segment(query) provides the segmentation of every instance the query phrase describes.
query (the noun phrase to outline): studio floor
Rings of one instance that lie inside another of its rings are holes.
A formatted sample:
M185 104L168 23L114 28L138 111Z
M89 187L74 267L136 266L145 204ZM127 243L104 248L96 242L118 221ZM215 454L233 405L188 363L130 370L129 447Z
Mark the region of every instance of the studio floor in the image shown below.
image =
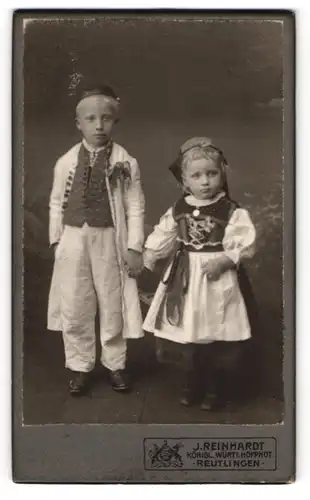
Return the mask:
M64 367L62 340L60 333L33 329L25 333L29 335L25 342L24 357L24 424L29 425L71 423L160 423L164 424L199 423L250 424L271 424L281 421L282 401L271 396L261 395L246 400L230 402L224 410L212 413L204 412L198 407L184 408L179 403L179 397L182 381L182 371L171 365L158 364L154 358L154 347L152 337L148 335L143 339L129 342L130 373L133 387L130 393L120 394L113 391L109 384L105 371L99 366L95 369L93 385L89 395L79 398L73 398L69 395L68 388L69 373Z

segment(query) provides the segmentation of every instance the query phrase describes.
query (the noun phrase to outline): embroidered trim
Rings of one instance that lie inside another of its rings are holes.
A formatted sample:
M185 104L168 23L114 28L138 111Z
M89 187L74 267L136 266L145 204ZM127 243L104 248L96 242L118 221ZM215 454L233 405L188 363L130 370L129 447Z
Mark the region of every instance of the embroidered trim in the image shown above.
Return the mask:
M178 241L183 243L184 245L193 247L197 250L199 250L205 247L213 247L217 246L222 245L222 241L210 242L205 242L200 244L192 242L193 241L187 241L182 238L178 237L177 240Z
M201 219L197 219L190 215L191 214L186 214L186 218L188 235L188 240L187 245L193 246L196 250L203 248L204 246L208 246L208 238L211 233L216 226L216 224L210 216L206 216ZM214 246L214 242L213 244L210 246ZM215 244L218 245L218 243Z
M72 186L76 168L77 164L75 167L70 168L67 179L66 178L65 189L63 196L62 209L63 212L67 207L68 205L68 201Z

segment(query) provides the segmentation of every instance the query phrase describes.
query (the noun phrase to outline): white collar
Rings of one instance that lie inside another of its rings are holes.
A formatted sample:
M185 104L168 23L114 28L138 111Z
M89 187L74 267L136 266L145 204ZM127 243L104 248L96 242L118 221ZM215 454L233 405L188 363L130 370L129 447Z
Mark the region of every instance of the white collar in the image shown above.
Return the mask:
M96 148L95 148L87 143L87 142L83 137L82 143L86 150L91 153L98 153L100 151L104 150L106 147L106 145Z
M185 199L186 203L187 203L192 206L205 206L210 205L217 202L220 199L226 195L226 193L222 191L223 192L218 193L215 197L211 199L203 200L198 199L192 195L188 195Z

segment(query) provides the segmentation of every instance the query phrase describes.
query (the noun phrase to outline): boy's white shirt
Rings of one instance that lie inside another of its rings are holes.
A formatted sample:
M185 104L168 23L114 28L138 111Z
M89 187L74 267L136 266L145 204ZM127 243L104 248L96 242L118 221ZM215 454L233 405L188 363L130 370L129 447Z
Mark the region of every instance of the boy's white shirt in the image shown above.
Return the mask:
M128 237L127 247L140 252L142 251L144 239L144 213L145 203L140 181L140 171L136 159L130 156L126 150L114 142L110 159L110 163L112 166L119 162L129 161L131 173L131 181L128 185L123 194L123 198L127 221ZM57 161L54 171L54 179L50 199L49 239L51 245L58 242L63 232L63 210L62 206L66 187L66 183L70 173L74 175L77 166L78 158L78 154L82 143L80 142L74 146ZM112 193L114 200L121 196L120 185ZM112 216L115 214L115 207L111 206ZM113 205L111 197L109 205ZM114 221L116 225L118 221Z
M128 276L124 264L128 248L141 252L144 241L144 219L145 201L140 180L140 173L137 161L120 145L113 143L112 152L110 158L110 165L112 166L119 162L129 162L130 166L131 180L123 189L118 179L116 186L112 188L107 177L107 187L111 211L115 226L118 257L122 282L123 308L123 338L138 338L143 336L141 311L136 280ZM82 142L74 146L57 161L54 171L54 179L50 199L50 206L49 239L51 245L60 241L64 229L63 220L63 203L66 189L68 189L67 180L70 174L74 177L78 161L78 155ZM56 259L52 280L49 298L48 321L48 330L62 330L60 310L60 291L61 281L66 278L60 275Z

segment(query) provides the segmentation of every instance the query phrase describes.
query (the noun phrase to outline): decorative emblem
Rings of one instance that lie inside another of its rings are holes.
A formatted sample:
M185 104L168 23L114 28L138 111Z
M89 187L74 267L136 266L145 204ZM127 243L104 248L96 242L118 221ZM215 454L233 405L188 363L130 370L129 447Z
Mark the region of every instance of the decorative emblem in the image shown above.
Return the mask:
M200 215L200 211L197 207L193 212L193 215L194 217L198 217Z
M179 449L184 446L182 443L178 443L172 446L168 444L167 440L164 440L164 444L161 446L154 444L152 449L149 450L149 456L151 460L152 467L161 468L167 468L171 467L178 468L182 468L184 464L183 465L183 460L181 455L179 453Z
M188 236L189 238L187 243L193 246L197 249L201 249L205 245L209 239L210 234L214 229L216 227L216 223L214 222L210 216L206 216L202 219L198 219L193 217L193 216L188 214L186 218L187 218L188 232Z
M116 183L116 180L119 179L122 183L126 182L130 182L131 178L130 167L130 165L128 161L123 161L125 162L118 162L114 165L110 167L107 173L108 176L112 184Z

